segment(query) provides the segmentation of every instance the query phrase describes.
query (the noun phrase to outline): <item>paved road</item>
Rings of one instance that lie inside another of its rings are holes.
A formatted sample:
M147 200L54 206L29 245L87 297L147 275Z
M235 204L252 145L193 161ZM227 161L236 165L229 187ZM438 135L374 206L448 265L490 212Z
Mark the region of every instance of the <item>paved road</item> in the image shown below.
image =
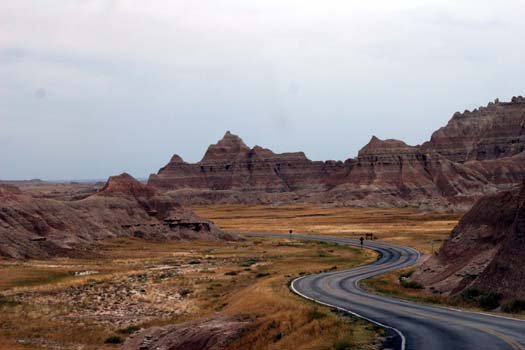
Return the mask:
M308 299L346 311L390 330L397 338L395 348L407 350L508 350L525 349L525 321L441 307L415 303L368 293L359 287L359 282L364 279L416 264L420 256L416 250L406 247L375 242L365 241L365 247L378 251L381 256L375 263L347 270L304 276L292 281L291 287L294 292ZM359 246L359 240L338 237L303 235L294 234L295 239L323 241ZM263 234L263 236L284 237L289 235L275 234Z

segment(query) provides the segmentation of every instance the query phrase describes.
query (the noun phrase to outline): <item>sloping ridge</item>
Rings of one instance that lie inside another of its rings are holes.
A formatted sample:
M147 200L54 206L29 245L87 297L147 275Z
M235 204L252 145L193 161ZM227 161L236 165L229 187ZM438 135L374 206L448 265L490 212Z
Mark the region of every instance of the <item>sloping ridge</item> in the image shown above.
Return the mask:
M420 146L410 146L402 141L392 139L382 140L373 136L368 144L361 149L356 158L343 161L311 161L301 152L276 154L270 150L257 146L249 148L240 137L228 132L215 144L209 146L202 160L194 164L186 163L177 155L173 156L170 162L149 178L148 184L171 193L184 202L197 203L267 203L299 201L357 206L399 206L414 205L430 208L467 209L481 196L510 188L525 178L525 98L518 96L507 102L496 101L473 111L457 112L446 126L433 133L429 141Z
M500 293L505 297L525 298L525 271L522 266L525 259L525 181L520 188L485 197L479 200L470 211L465 214L444 243L441 249L418 269L412 278L435 292L451 294L457 294L468 288L475 288L480 290Z
M156 189L141 183L126 173L110 178L106 184L99 192L81 200L73 201L62 201L50 199L34 198L24 193L14 186L0 185L0 256L19 258L40 258L59 255L70 255L77 256L83 252L85 247L97 240L115 237L126 236L157 240L168 239L236 239L235 235L224 233L211 222L198 217L194 213L178 204L170 197L160 193Z

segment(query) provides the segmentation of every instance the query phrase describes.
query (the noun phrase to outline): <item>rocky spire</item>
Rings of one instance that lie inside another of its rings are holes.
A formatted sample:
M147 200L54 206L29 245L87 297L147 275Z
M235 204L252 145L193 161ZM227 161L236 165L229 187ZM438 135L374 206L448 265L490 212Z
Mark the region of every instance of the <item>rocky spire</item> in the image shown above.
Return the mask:
M415 152L418 148L411 146L407 145L406 143L400 140L390 139L382 140L373 135L368 144L363 147L359 152L359 156L374 155L382 154L399 153L403 154L406 153L411 153Z
M204 163L225 162L232 161L238 158L246 155L250 150L250 149L244 142L240 137L227 131L222 139L215 144L210 145L203 158L200 163Z

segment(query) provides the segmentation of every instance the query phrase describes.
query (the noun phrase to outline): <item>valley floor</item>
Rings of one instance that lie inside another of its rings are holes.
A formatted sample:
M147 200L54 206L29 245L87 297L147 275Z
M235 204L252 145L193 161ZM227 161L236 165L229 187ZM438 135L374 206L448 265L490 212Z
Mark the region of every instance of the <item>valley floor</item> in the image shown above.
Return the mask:
M112 349L120 346L105 343L123 341L138 329L182 322L218 313L231 316L246 315L250 321L250 330L231 345L229 349L282 349L291 348L310 349L376 349L383 332L359 320L341 316L327 308L318 306L289 292L287 282L301 274L350 267L373 261L377 257L370 251L319 243L255 238L249 238L242 242L231 243L215 242L146 242L134 239L121 239L104 242L93 247L94 259L56 259L44 261L0 261L0 349ZM287 232L327 234L357 237L369 233L387 241L413 246L425 252L430 252L432 239L437 243L446 236L458 220L455 215L420 213L412 209L370 209L326 208L299 206L211 206L194 208L199 215L209 218L225 230L237 232Z
M231 345L230 349L284 349L300 343L302 349L331 349L345 345L367 349L376 349L375 342L381 331L360 321L340 316L290 293L287 284L290 279L301 274L336 268L349 267L375 260L374 254L366 250L350 249L326 244L264 239L251 239L237 243L183 242L165 242L153 243L120 238L100 245L93 252L99 256L91 260L61 259L22 262L4 261L0 262L0 349L111 349L119 346L106 344L106 341L121 342L137 329L182 322L217 313L228 315L246 315L250 320L251 330Z

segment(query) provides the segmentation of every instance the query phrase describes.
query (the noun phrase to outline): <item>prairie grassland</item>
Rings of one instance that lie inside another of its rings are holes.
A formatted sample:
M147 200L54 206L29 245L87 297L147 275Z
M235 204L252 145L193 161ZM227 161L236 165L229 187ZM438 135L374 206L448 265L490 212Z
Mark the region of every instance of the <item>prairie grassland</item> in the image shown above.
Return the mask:
M196 206L192 208L200 215L210 219L224 229L233 232L277 232L286 233L291 229L296 233L326 234L338 236L359 237L367 233L373 233L380 239L388 242L411 246L426 254L431 253L431 246L430 241L434 240L436 250L443 240L457 223L459 215L455 214L421 212L413 208L390 209L364 208L326 208L316 205L289 205L275 206L263 205L255 206L233 205L218 205L214 206Z
M192 208L202 216L209 218L224 229L235 232L274 232L287 233L291 228L294 232L309 234L323 234L358 238L366 233L373 233L380 240L414 247L427 256L432 252L432 240L436 251L448 235L459 219L459 214L435 213L421 212L413 208L378 209L374 208L328 208L312 205L254 206L230 205L197 207ZM396 271L372 278L363 282L364 286L373 291L391 296L431 303L468 307L465 303L445 296L436 295L421 289L404 288L399 281L399 276L408 271Z
M381 331L359 320L340 316L290 293L287 286L289 280L301 274L354 266L375 260L375 254L370 251L319 243L268 239L251 239L236 243L214 242L146 242L134 239L117 239L97 244L93 249L96 259L68 259L60 258L43 261L0 261L0 350L39 349L113 349L119 346L104 343L111 335L126 339L130 330L180 322L219 312L230 315L244 314L252 317L253 329L230 348L234 349L277 349L294 348L318 350L340 348L374 349Z

